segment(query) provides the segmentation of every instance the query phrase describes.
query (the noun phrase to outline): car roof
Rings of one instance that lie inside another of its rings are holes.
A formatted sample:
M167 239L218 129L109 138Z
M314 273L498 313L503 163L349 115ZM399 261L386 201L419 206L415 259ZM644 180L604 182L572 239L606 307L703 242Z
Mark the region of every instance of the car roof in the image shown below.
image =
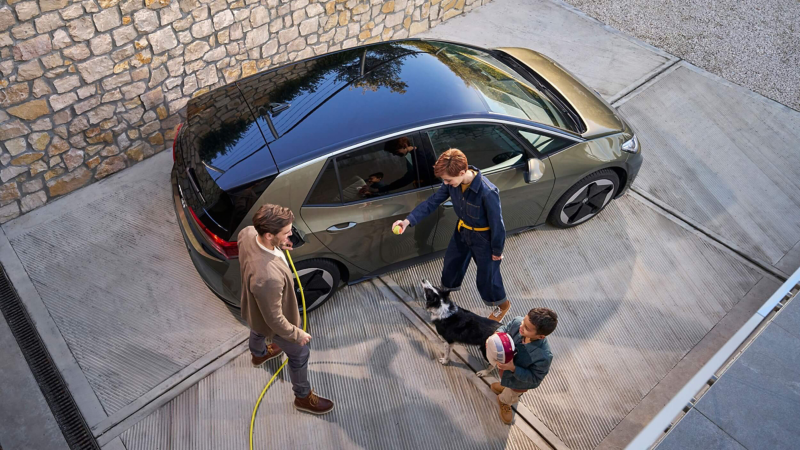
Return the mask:
M243 127L241 143L249 142L246 148L236 148L220 157L222 175L216 178L221 187L232 187L252 181L263 175L258 167L276 166L282 171L351 144L409 127L461 116L489 115L489 108L468 77L445 56L438 54L447 47L455 44L435 41L407 40L383 43L350 49L299 62L255 75L236 82L238 90L253 112L254 123ZM259 150L253 144L252 135L258 134L269 146ZM189 104L190 115L199 109ZM246 112L241 112L241 117L250 117ZM206 112L206 121L211 118Z

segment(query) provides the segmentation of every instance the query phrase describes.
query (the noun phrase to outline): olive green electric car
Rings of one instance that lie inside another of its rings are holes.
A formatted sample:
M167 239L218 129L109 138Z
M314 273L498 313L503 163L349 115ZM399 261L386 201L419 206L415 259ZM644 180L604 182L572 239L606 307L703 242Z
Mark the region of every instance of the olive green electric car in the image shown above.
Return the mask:
M308 59L253 75L195 98L187 105L187 121L178 131L173 148L174 164L172 178L176 215L191 257L204 282L223 300L238 306L240 297L240 272L236 239L240 230L251 224L254 212L264 203L277 203L295 211L293 257L306 293L308 309L320 307L342 283L351 283L444 251L458 221L449 202L403 235L394 235L390 227L442 186L431 168L440 153L456 147L499 188L507 231L525 230L545 223L564 228L582 224L596 215L631 185L643 161L639 142L626 122L601 98L555 62L534 51L521 48L488 49L441 41L407 40L363 46Z

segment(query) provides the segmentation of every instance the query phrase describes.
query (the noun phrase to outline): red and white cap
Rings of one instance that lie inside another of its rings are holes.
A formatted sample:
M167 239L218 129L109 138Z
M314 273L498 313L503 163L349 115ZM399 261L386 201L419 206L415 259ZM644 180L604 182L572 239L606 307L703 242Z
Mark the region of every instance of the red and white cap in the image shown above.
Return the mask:
M514 342L508 334L503 332L497 332L488 338L486 342L486 355L490 363L495 366L499 363L507 363L513 359L515 350Z

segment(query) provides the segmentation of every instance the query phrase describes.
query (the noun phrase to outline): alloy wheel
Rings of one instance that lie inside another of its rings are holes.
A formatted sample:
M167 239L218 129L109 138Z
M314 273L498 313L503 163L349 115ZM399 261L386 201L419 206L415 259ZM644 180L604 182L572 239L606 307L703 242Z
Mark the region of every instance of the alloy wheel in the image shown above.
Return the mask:
M614 184L611 180L605 179L599 179L591 182L581 188L570 197L565 204L560 213L560 219L565 224L572 225L576 225L592 218L610 202L613 196L614 190Z

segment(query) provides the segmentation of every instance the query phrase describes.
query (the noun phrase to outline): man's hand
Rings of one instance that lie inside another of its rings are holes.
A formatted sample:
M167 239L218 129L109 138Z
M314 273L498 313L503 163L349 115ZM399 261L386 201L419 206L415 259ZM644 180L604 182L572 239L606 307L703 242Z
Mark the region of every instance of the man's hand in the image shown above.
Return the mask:
M503 364L498 362L497 366L499 369L506 370L513 372L515 371L515 366L514 364L513 359L507 363Z
M492 255L492 260L495 261L499 261L503 259L503 255L495 256L497 255Z
M398 234L403 234L406 229L410 224L410 222L406 219L403 220L399 220L394 222L392 226L392 230L399 226L400 228L400 233Z
M298 343L302 346L304 346L308 344L312 338L311 335L301 330L301 335L300 339Z
M293 250L293 244L290 240L286 240L286 241L282 243L280 247L282 251L283 250Z

